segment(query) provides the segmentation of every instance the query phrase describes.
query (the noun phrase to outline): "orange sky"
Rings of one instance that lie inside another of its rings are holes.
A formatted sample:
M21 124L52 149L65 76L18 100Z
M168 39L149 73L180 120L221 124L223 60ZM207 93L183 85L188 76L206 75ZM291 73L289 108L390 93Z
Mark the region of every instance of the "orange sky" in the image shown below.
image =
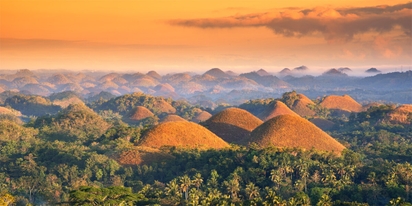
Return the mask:
M323 69L348 66L353 68L386 67L410 67L412 63L412 44L411 37L412 13L411 4L406 1L365 0L360 3L354 0L342 1L295 1L249 0L245 1L199 0L154 1L138 0L33 0L28 1L14 0L0 0L0 70L11 69L62 69L79 70L83 69L100 70L125 70L143 71L156 70L163 73L175 71L204 71L213 67L241 72L263 68L269 71L278 71L286 67L292 68L302 65L315 69Z

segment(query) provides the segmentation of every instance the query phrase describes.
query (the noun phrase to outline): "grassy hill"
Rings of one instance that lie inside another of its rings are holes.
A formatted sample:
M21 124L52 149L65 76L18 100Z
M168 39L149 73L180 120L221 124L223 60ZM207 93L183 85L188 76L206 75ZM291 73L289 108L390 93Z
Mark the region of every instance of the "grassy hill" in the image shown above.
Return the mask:
M252 114L245 110L237 108L228 108L214 115L203 124L204 126L227 142L231 143L244 144L248 141L247 139L251 131L263 123L263 122Z
M158 125L148 130L139 143L139 147L140 146L155 148L160 148L164 146L172 146L188 148L193 149L197 148L198 149L218 149L222 148L229 147L229 144L224 141L213 133L205 128L197 124L192 122L179 121L177 122L166 122Z
M293 148L295 147L309 150L313 148L317 150L333 152L336 154L340 154L345 147L326 133L307 120L295 115L280 115L266 122L251 132L251 139L250 143L255 143L262 147L266 147L272 145L278 147L288 147Z

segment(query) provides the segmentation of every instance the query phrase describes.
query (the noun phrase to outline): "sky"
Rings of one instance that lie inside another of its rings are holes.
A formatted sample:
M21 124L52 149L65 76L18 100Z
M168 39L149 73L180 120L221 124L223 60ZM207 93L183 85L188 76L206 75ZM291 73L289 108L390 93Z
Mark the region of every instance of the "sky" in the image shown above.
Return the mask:
M241 72L256 70L262 68L270 72L280 71L284 68L293 68L304 65L313 70L324 70L332 68L347 67L354 69L366 69L372 67L380 69L390 68L395 70L410 69L412 65L412 2L393 0L338 0L289 1L263 0L22 0L0 0L0 70L35 69L97 70L112 71L146 71L155 70L161 73L186 71L195 72L205 71L211 68Z

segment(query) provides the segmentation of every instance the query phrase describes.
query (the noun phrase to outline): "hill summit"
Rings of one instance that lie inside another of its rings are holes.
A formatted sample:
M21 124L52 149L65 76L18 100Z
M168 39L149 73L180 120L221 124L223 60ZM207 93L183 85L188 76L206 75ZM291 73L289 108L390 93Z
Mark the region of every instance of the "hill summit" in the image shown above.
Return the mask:
M208 75L218 78L228 78L231 76L220 69L218 68L213 68L209 70L202 75Z
M320 104L322 106L328 109L335 109L353 112L361 112L362 110L362 105L357 102L351 97L348 95L339 96L335 95L331 95L326 97L325 97Z
M245 110L237 108L228 108L214 115L204 123L204 126L220 137L226 141L230 143L244 144L246 142L250 132L258 126L263 123L263 122L252 114Z
M251 132L251 141L263 147L272 145L278 147L282 147L301 148L309 150L313 148L317 150L333 152L336 154L340 154L345 148L344 146L331 137L326 133L307 120L295 115L280 115L266 122Z
M280 115L284 115L287 114L299 116L298 114L297 114L293 111L281 101L274 101L274 102L267 106L267 108L257 116L264 121L266 121Z
M192 122L182 121L177 121L173 122L168 122L162 123L152 128L143 136L139 146L149 147L154 148L160 148L164 146L172 146L188 148L193 149L219 149L229 147L228 143L224 141L213 133L205 128L197 124Z

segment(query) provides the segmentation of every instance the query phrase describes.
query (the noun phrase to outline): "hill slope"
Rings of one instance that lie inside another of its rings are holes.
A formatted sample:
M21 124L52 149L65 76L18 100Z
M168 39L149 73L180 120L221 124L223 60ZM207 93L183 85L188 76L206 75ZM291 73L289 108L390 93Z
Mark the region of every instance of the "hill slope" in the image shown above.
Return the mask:
M267 106L267 108L257 116L264 121L270 120L271 119L277 116L282 115L288 114L293 115L299 116L282 102L280 101L274 101L274 102Z
M271 119L255 129L251 134L251 142L254 142L260 146L265 147L271 145L278 147L295 147L309 150L313 148L322 151L328 151L340 154L345 147L306 119L293 115L282 115Z
M245 144L250 133L254 129L263 123L262 121L247 111L242 109L236 108L228 108L214 115L204 123L204 126L220 137L224 140L230 143Z
M156 148L160 148L163 146L172 146L183 147L193 149L195 148L200 149L218 149L222 148L229 147L228 143L227 143L207 129L195 123L182 121L175 122L166 122L158 125L149 130L142 138L141 142L138 145L141 146Z
M339 96L335 95L331 95L326 97L325 97L321 103L319 104L322 106L329 109L335 109L344 110L352 112L361 112L362 110L362 105L357 102L352 98L348 95Z

